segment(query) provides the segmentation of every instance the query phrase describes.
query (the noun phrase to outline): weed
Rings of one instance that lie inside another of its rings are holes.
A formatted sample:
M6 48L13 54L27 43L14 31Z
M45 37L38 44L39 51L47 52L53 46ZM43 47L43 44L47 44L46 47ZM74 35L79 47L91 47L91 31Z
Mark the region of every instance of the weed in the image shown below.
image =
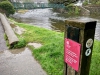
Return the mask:
M15 44L14 44L13 48L15 49L16 48L21 48L26 46L26 42L24 38L19 38L19 42Z

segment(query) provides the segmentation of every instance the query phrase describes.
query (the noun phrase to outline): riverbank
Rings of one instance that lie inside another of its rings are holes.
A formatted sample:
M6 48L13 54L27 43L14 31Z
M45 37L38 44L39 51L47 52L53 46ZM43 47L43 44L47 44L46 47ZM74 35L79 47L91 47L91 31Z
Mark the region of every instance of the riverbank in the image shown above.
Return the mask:
M42 44L42 47L38 49L34 49L34 48L33 46L29 46L31 49L33 54L37 60L41 60L39 62L42 66L43 70L44 68L48 74L49 75L62 75L63 71L63 40L64 33L57 32L53 31L38 27L22 23L15 23L15 25L17 25L25 29L26 30L22 35L18 35L19 38L23 38L26 42L27 44L31 42L32 43L38 43ZM61 60L62 62L60 62Z
M100 15L99 11L100 13L100 5L88 5L83 7L90 11L90 15L99 16Z
M46 71L48 75L63 75L64 63L63 64L64 60L63 61L64 53L63 54L64 49L63 47L64 47L63 41L64 43L64 33L62 32L57 32L49 30L39 27L34 26L27 24L14 22L14 24L19 26L25 29L26 30L23 34L19 35L16 35L20 38L24 39L26 42L26 44L31 43L29 42L34 43L38 43L42 44L42 47L36 49L32 46L26 45L27 46L32 50L33 55L37 61L41 64L42 68ZM99 54L100 46L99 48L100 44L100 41L95 40L94 43L93 53L91 67L90 71L90 75L98 75L100 74L99 70L100 66L99 63L100 65L100 57L99 59L100 53Z

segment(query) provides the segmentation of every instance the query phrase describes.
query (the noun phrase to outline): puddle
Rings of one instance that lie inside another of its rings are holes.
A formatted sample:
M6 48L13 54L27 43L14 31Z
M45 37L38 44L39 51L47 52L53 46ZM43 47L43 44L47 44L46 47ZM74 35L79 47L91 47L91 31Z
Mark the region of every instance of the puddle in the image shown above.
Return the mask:
M25 51L25 48L22 48L18 49L13 49L8 51L11 52L13 54L19 54Z
M14 50L7 50L0 52L0 75L47 75L45 71L41 68L40 64L36 61L32 55L31 49L30 51L28 48L21 48L23 49L20 49L16 50L18 49Z

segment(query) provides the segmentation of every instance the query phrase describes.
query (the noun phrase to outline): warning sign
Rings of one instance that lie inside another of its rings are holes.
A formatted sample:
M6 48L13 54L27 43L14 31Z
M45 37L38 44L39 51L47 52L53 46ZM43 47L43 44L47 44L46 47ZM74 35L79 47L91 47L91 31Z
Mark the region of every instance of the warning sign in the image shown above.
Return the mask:
M65 41L64 46L65 44L64 48L65 46L64 51L64 61L75 70L78 71L79 66L80 52L80 46L82 46L78 43L72 40L65 38Z

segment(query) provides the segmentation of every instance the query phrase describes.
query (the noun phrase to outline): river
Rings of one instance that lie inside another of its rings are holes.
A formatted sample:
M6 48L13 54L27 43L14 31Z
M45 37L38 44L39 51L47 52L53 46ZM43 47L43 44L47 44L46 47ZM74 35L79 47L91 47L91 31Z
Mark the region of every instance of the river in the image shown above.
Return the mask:
M29 10L25 13L16 13L12 16L19 22L28 23L29 24L45 28L52 30L59 31L60 32L64 32L65 28L64 25L65 27L65 20L71 18L69 19L74 18L87 19L88 20L89 19L93 19L97 21L97 23L95 35L95 39L96 39L100 40L100 33L99 35L100 27L100 18L98 17L84 16L69 16L65 13L64 15L64 13L60 13L56 11L54 11L50 8L45 8L47 9L37 9Z

